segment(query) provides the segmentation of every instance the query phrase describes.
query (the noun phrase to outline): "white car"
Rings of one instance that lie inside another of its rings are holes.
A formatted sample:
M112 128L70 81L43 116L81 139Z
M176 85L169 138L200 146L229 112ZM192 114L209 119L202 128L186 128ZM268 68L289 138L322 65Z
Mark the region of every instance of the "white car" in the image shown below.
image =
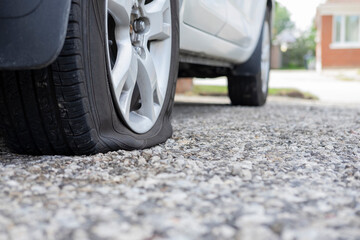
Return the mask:
M26 154L90 154L121 149L143 149L166 141L173 134L170 119L172 110L177 77L207 77L228 76L229 96L233 105L261 106L266 103L270 64L271 24L272 0L46 0L17 0L0 2L0 26L2 33L0 37L0 124L8 147L14 152Z

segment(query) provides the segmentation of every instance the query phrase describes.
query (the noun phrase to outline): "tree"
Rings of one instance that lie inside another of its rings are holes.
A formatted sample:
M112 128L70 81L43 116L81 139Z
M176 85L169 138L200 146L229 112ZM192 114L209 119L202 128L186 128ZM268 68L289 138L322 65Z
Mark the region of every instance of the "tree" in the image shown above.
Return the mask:
M306 35L306 44L307 46L314 56L315 56L316 46L316 37L317 31L315 21L315 19L311 28Z
M294 24L291 20L291 15L287 8L281 5L280 3L276 2L275 5L275 12L273 28L273 36L275 37L283 31L283 30L288 29L293 29L295 25Z
M285 67L292 68L302 68L307 66L308 62L309 61L314 58L315 54L316 44L315 40L316 36L316 30L315 23L310 29L304 32L297 38L296 42L292 43L289 47L288 51L283 55L285 60L284 63Z

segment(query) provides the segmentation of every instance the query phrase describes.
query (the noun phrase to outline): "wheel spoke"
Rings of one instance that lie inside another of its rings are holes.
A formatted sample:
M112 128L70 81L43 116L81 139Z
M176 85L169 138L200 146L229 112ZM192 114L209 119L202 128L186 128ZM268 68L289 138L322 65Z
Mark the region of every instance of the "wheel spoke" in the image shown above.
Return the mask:
M134 2L133 0L108 0L108 6L109 12L110 12L117 23L118 24L125 26L127 26L130 24L130 20L132 9Z
M146 5L144 9L146 13L146 15L149 20L150 24L150 28L147 34L149 40L164 40L170 37L171 35L171 26L170 21L171 20L167 19L169 14L166 13L170 11L170 1L168 0L155 0L150 3Z
M142 107L140 110L141 113L152 120L154 120L156 116L155 117L154 102L154 93L158 86L156 69L152 58L149 52L147 50L144 58L139 58L139 72L138 83L141 96L142 100Z
M141 67L142 67L141 78L141 80L150 83L149 87L150 86L152 90L154 90L156 86L157 82L157 74L154 62L151 55L149 51L145 50L146 53L144 58L139 58L139 62Z
M120 93L121 93L129 76L129 71L133 66L135 56L137 59L137 56L134 50L131 45L132 44L118 44L118 49L119 49L116 60L115 64L112 70L112 78L113 84L117 91L115 92Z
M156 104L160 105L162 104L164 100L164 96L163 96L161 91L159 87L159 83L158 85L157 83L156 88L154 91L154 100Z
M129 119L130 109L131 102L134 89L135 88L138 74L138 56L136 52L130 47L131 51L130 60L124 61L120 61L119 55L112 72L112 76L115 92L116 97L119 102L120 109L126 120Z

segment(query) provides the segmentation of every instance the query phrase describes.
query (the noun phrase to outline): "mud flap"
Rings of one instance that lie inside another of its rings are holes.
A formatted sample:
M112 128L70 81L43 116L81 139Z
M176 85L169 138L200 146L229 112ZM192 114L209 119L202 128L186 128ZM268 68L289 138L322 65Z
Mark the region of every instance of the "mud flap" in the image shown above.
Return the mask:
M70 9L71 0L13 0L9 1L0 1L0 70L10 70L37 69L42 68L52 63L58 56L63 46L66 34L67 27Z

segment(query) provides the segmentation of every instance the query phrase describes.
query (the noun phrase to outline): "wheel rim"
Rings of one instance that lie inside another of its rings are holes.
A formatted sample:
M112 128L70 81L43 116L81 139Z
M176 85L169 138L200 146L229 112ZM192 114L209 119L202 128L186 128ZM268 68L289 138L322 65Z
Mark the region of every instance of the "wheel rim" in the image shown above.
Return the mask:
M140 134L148 132L155 124L164 105L168 84L170 69L172 36L171 25L171 11L170 0L106 0L106 23L107 57L110 74L110 80L115 104L124 122L135 132Z
M263 28L263 34L262 32L263 37L262 44L261 65L261 70L262 90L265 96L266 95L268 91L269 74L270 66L270 47L271 43L270 38L270 32L269 23L266 21Z

